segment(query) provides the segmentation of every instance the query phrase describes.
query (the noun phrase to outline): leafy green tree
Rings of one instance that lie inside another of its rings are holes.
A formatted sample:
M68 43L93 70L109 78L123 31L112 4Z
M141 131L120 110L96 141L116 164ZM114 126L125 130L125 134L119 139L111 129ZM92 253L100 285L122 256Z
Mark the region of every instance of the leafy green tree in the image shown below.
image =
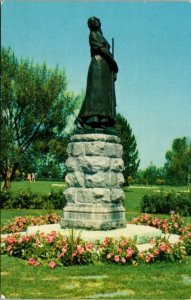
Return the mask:
M136 140L134 134L133 136L132 130L126 119L120 114L118 113L116 116L116 120L115 129L117 132L123 146L123 151L124 169L123 173L125 181L125 184L128 184L128 177L130 177L134 178L138 168L140 161L138 157L138 153Z
M66 90L67 86L66 81L66 76L64 71L60 71L57 66L55 69L49 69L45 63L42 65L34 64L27 59L22 59L18 60L10 49L2 48L1 53L1 90L2 94L1 109L1 123L0 132L1 136L0 145L1 150L0 167L0 173L5 183L5 188L9 189L11 180L14 176L16 170L22 162L29 160L35 148L40 149L39 145L43 146L44 153L48 151L51 145L59 144L63 135L63 131L66 125L69 115L73 113L76 105L76 98Z
M165 165L166 179L169 184L176 185L186 185L188 182L189 177L191 169L191 142L185 137L181 138L178 138L174 139L172 145L172 149L167 152L166 155L166 161Z
M147 183L151 185L155 184L162 182L160 183L164 182L164 169L163 167L159 168L157 167L151 162L149 166L143 171L143 177L146 181Z

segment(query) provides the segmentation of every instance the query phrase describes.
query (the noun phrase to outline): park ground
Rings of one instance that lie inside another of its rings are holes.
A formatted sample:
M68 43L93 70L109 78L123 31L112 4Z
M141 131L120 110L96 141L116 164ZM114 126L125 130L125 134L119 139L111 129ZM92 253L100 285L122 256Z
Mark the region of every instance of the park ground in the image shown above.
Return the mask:
M69 299L73 298L114 299L191 299L191 256L184 262L163 262L149 265L145 264L141 264L137 266L123 266L98 263L95 265L65 267L53 269L43 266L36 268L30 266L24 261L15 257L1 256L1 283L2 293L7 298L34 299ZM161 187L138 186L134 186L126 189L125 194L126 194L125 207L127 212L126 215L128 221L140 214L140 202L143 195L153 193L161 190L161 188L165 191L171 191L172 187L165 186ZM49 193L52 189L56 190L62 188L63 182L38 181L33 183L23 182L12 182L12 192L29 189L34 192L45 193ZM1 210L1 225L5 224L10 219L16 216L24 216L31 215L35 216L48 213L46 210L18 209ZM186 187L177 187L173 190L179 191L189 189ZM186 222L191 223L191 217L186 217ZM55 211L61 215L62 211ZM164 215L157 215L164 218Z

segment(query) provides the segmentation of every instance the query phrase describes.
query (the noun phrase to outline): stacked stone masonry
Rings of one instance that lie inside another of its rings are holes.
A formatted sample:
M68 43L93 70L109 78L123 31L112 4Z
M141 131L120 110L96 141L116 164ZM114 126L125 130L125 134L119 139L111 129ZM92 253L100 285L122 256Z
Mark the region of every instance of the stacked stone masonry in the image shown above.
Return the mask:
M65 195L67 201L67 205L64 209L62 223L62 227L76 227L87 228L95 230L116 228L125 226L125 211L123 205L124 197L124 193L121 187L124 181L122 173L124 165L122 158L123 149L117 136L104 134L77 134L71 137L71 141L68 146L68 158L66 162L67 169L68 171L65 179L68 185Z

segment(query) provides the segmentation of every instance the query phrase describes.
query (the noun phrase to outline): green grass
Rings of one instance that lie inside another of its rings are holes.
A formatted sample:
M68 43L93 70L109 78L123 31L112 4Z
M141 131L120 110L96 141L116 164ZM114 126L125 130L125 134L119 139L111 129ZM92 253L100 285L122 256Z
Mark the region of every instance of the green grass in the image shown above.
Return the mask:
M136 267L101 264L85 266L76 266L51 269L43 266L36 268L28 265L25 261L12 257L2 256L1 261L1 280L2 292L7 298L48 299L95 298L132 299L189 299L191 295L191 257L188 257L187 262L181 263L161 263L150 265L141 264ZM131 187L124 193L126 194L125 207L127 211L127 219L129 220L140 213L139 203L142 197L147 193L153 193L154 188L150 189ZM11 191L15 192L20 190L29 188L34 192L40 192L45 193L51 191L51 184L56 182L37 182L36 183L20 182L13 182ZM12 217L19 216L47 214L47 210L17 209L1 210L1 223L5 223ZM162 187L166 191L171 191L172 187ZM191 222L191 218L185 218L187 222ZM177 191L188 188L176 188ZM61 214L61 211L55 211Z
M190 285L191 281L191 256L186 263L164 263L149 265L140 265L136 267L128 266L107 265L103 264L87 266L77 266L57 268L52 270L47 267L41 267L35 268L27 265L26 262L12 257L2 256L2 293L9 298L20 298L25 299L36 298L46 299L97 298L104 298L104 293L108 300L112 294L114 299L120 298L121 299L189 299L191 295Z
M35 181L37 182L22 181L16 182L16 181L11 183L11 192L18 192L22 190L26 190L29 189L33 192L36 193L40 193L42 194L51 192L51 188L52 189L55 191L56 191L63 187L51 186L57 184L63 185L64 183L64 181L57 182L53 181ZM64 191L64 186L63 189Z

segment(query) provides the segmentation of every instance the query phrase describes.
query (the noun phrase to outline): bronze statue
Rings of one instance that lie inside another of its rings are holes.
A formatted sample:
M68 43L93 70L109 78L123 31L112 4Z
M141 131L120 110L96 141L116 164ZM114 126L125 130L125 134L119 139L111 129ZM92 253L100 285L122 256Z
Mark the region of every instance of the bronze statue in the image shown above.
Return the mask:
M86 94L81 109L77 118L75 122L78 128L104 128L113 127L115 122L116 104L114 82L116 79L116 75L118 71L118 67L116 63L110 50L110 45L104 37L101 30L101 23L99 19L95 17L88 18L88 26L90 29L89 41L91 52L91 61L88 72Z

